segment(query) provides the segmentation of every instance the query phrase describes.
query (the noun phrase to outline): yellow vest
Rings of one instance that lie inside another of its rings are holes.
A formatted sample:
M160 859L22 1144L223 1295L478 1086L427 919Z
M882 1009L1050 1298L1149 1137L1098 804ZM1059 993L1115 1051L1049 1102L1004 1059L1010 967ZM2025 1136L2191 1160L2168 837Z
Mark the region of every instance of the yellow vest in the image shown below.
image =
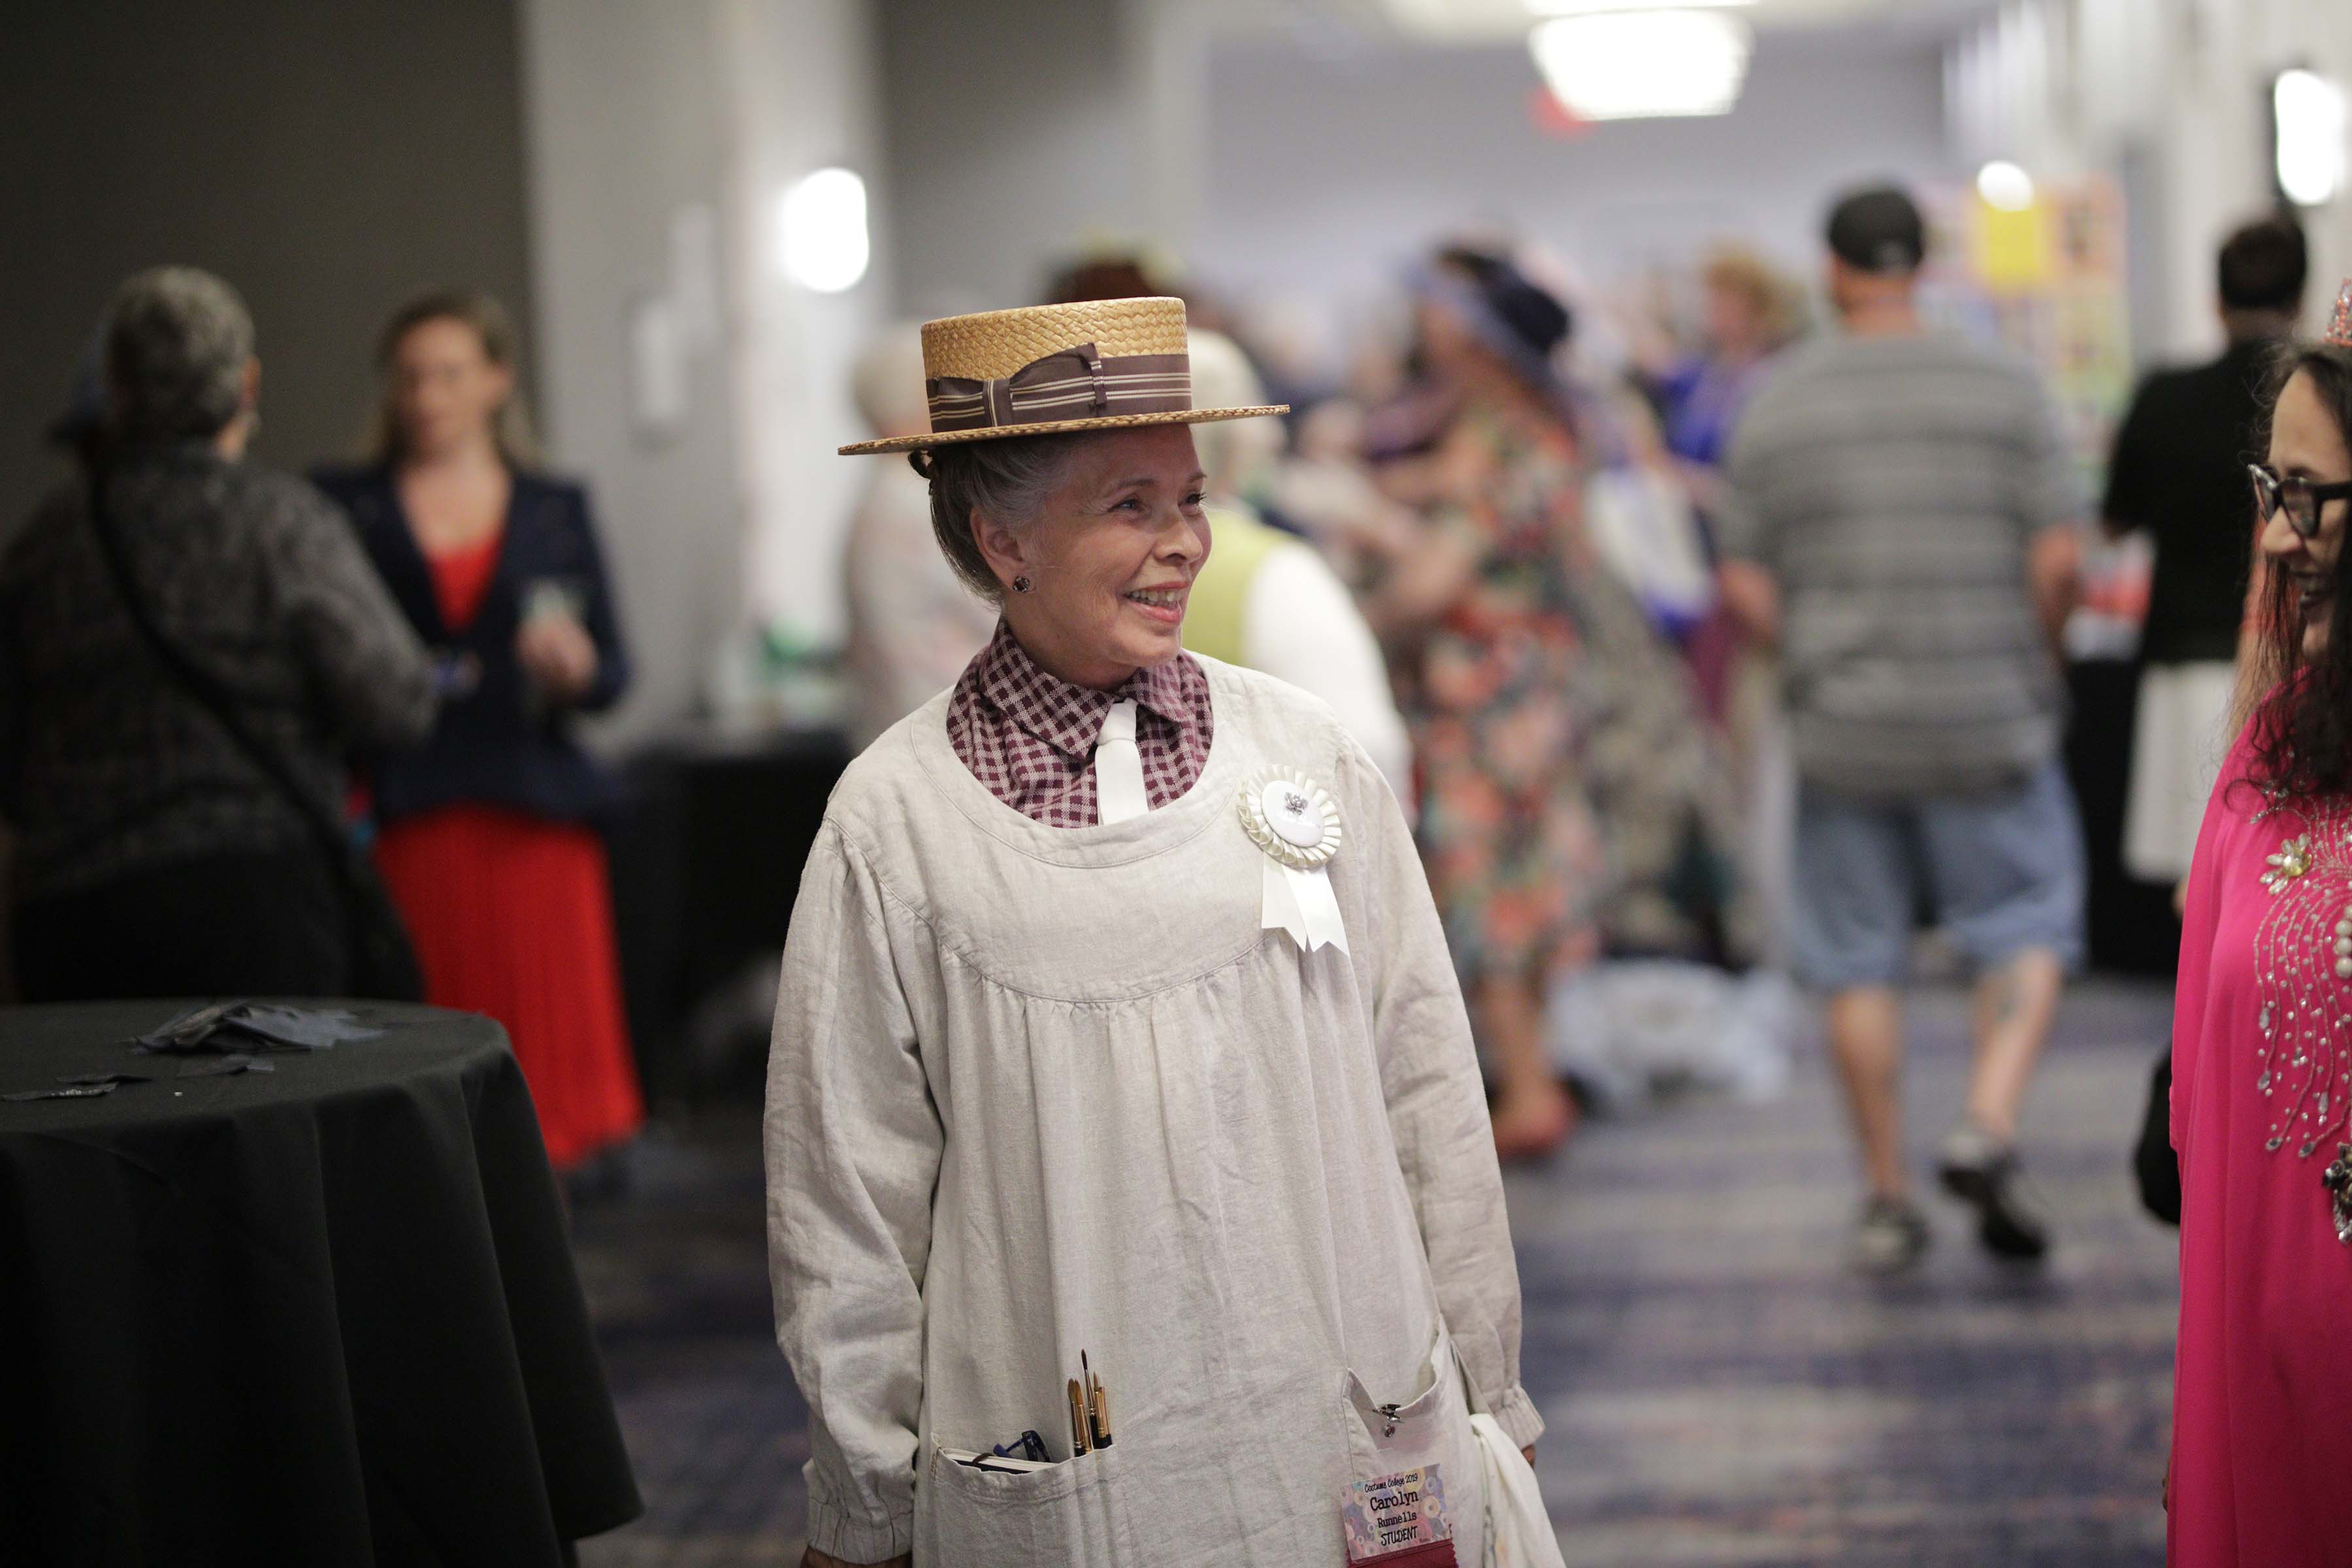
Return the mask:
M1181 641L1187 649L1230 664L1244 665L1244 626L1249 590L1260 565L1278 549L1303 545L1244 509L1220 506L1210 510L1213 548L1189 595Z

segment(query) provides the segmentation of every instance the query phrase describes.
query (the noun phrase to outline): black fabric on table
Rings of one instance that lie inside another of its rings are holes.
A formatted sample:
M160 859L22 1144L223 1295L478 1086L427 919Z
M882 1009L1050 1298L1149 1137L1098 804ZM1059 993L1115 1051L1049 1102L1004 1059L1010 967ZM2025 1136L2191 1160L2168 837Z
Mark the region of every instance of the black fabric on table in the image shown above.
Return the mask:
M348 985L350 948L343 901L318 849L299 844L286 850L227 852L140 871L94 889L25 904L11 920L16 978L25 1001L49 1002L199 994L332 995Z
M0 1093L104 1070L163 1070L100 1100L0 1103L0 1563L556 1565L564 1542L609 1530L641 1512L527 1089L499 1027L487 1019L417 1007L345 1003L388 1034L316 1053L273 1054L274 1073L179 1079L125 1043L177 1015L186 1003L142 1003L0 1009Z
M625 807L612 822L608 840L617 940L641 1079L650 1100L688 1099L720 1087L684 1049L688 1019L699 1003L754 964L764 963L772 979L789 929L800 871L816 838L830 793L851 758L845 736L836 730L798 730L742 740L707 734L678 739L642 753L629 765ZM763 1073L764 1048L744 1063L742 1083L756 1090Z

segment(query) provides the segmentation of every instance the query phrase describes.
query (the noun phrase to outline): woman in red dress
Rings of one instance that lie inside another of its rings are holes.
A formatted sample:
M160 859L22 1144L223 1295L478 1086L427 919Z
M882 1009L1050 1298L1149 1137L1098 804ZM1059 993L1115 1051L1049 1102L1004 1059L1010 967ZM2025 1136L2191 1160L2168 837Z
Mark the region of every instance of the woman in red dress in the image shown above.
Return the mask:
M611 798L610 780L569 734L572 715L610 706L626 685L628 664L583 489L537 471L516 387L516 337L505 311L485 296L453 290L417 300L395 315L380 342L384 396L372 465L317 474L320 485L348 509L371 557L436 657L444 700L436 732L423 751L379 762L373 774L380 868L413 932L434 1004L487 1014L505 1026L531 1089L550 1157L559 1170L575 1166L634 1134L644 1118L622 1007L604 849L593 820Z

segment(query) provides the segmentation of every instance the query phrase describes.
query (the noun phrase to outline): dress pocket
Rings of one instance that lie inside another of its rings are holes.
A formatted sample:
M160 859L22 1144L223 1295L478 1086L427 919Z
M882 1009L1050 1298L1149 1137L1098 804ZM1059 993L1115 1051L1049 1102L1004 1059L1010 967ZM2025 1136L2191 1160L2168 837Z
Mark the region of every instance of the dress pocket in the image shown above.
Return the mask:
M1451 1344L1441 1331L1416 1380L1412 1398L1395 1403L1378 1400L1353 1371L1346 1374L1341 1406L1349 1455L1348 1494L1340 1502L1342 1527L1351 1563L1451 1541L1461 1568L1480 1568L1484 1540L1484 1474L1464 1390Z
M924 1476L917 1508L916 1561L919 1568L1124 1568L1137 1560L1121 1479L1119 1447L1099 1449L1041 1470L1008 1473L974 1469L944 1458L934 1445Z

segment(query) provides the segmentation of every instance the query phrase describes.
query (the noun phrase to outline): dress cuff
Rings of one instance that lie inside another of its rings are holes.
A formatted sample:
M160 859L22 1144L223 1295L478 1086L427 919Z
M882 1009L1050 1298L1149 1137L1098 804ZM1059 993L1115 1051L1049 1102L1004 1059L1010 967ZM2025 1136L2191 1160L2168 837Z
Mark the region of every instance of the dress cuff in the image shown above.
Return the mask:
M912 1513L895 1516L880 1524L855 1517L811 1489L807 1508L807 1544L847 1564L877 1564L911 1552L913 1531Z
M1493 1402L1492 1416L1515 1445L1522 1448L1534 1446L1545 1429L1545 1424L1536 1406L1522 1386L1515 1384Z

